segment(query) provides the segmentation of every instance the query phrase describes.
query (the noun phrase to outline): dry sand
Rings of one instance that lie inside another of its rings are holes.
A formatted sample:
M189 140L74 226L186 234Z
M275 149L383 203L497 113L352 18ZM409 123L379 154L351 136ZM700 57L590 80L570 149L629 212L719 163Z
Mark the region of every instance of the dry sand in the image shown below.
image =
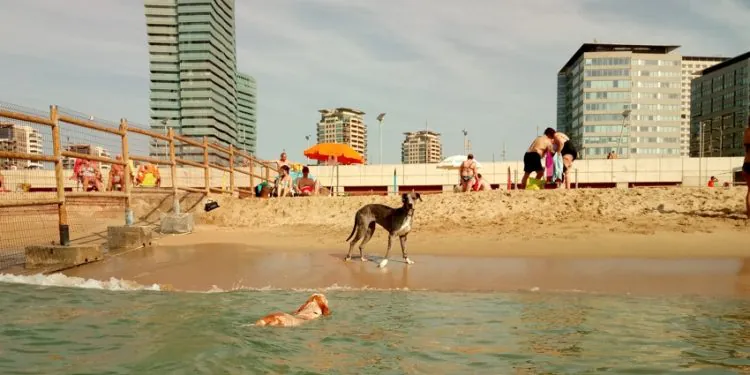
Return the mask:
M97 278L120 277L144 283L170 284L178 289L207 290L214 285L226 290L236 287L319 287L336 285L445 290L497 290L522 288L571 289L624 292L744 293L750 256L750 227L743 211L745 188L718 189L656 188L620 190L525 191L430 195L417 205L414 229L408 240L409 254L417 263L408 267L398 261L401 250L395 242L388 269L379 271L374 263L342 262L349 245L345 241L352 228L354 211L366 203L400 204L399 197L318 197L262 200L219 198L220 208L209 213L197 212L198 229L193 234L161 238L157 248L139 251L67 272L72 275ZM386 239L380 227L365 252L373 258L384 255ZM137 213L154 212L152 202L140 201Z

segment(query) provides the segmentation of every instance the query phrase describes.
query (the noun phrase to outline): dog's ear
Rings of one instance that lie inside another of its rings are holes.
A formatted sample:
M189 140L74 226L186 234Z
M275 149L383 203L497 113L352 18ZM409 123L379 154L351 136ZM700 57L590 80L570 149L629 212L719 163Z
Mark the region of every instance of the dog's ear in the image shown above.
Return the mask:
M406 201L407 199L408 194L407 193L403 193L402 196L402 201Z
M416 199L419 199L417 200L422 201L421 196L421 194L420 193L416 193Z

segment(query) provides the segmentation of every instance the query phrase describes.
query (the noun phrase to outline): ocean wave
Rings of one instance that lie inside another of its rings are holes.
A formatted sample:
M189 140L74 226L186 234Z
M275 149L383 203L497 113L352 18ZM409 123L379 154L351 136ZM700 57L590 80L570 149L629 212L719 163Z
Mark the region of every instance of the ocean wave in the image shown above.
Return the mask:
M149 285L151 286L143 285L130 281L112 277L105 281L68 276L58 273L46 275L42 274L26 275L17 275L0 273L0 283L26 284L31 285L93 289L117 291L139 291L143 290L154 291L161 291L161 286L157 284Z
M332 291L355 292L369 291L378 292L387 292L398 291L402 292L417 291L430 291L427 289L411 289L407 287L401 288L377 288L366 286L356 287L341 285L335 283L329 286L316 288L283 288L271 286L257 287L236 286L228 289L222 289L215 285L214 285L207 291L204 293L222 293L242 291L261 292L308 292L312 293L319 292L328 292Z

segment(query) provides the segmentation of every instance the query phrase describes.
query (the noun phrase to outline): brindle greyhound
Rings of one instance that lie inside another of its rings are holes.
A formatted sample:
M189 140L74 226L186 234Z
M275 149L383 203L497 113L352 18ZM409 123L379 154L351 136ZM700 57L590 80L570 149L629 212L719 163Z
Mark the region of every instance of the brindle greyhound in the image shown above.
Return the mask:
M348 241L354 236L351 242L345 261L351 260L351 255L355 245L361 238L362 240L359 246L360 256L362 261L368 261L363 253L364 247L370 240L373 234L377 224L388 231L388 245L384 259L379 263L378 267L385 267L388 262L389 253L392 246L392 241L394 237L399 236L403 258L407 264L415 263L407 256L406 244L407 236L411 230L414 211L414 205L417 200L422 201L420 193L402 194L402 199L403 205L398 208L394 208L380 204L369 204L362 207L356 212L354 226L351 233L346 241Z

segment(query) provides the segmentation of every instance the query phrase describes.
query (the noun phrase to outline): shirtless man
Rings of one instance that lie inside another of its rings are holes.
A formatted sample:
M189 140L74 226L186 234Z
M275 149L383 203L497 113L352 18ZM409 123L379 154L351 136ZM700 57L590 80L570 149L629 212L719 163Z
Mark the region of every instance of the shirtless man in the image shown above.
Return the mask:
M542 160L545 153L550 152L551 154L553 145L552 141L555 133L554 129L547 128L543 135L536 137L524 155L524 174L522 178L521 185L525 187L529 177L532 172L536 172L536 179L542 179L544 174L544 165L542 164Z
M746 202L746 212L749 220L750 218L750 116L748 116L748 123L744 133L743 141L745 152L744 160L743 164L742 169L745 179L747 187Z
M459 169L460 178L460 182L462 187L462 192L468 192L469 188L473 183L474 179L477 174L476 166L476 162L474 160L473 154L468 154L466 161L462 162Z
M576 149L567 135L561 132L557 132L551 128L546 128L545 135L549 132L553 134L552 141L554 150L561 154L563 161L563 177L566 189L570 189L569 169L577 158L578 154ZM616 153L612 153L614 160L616 157Z

